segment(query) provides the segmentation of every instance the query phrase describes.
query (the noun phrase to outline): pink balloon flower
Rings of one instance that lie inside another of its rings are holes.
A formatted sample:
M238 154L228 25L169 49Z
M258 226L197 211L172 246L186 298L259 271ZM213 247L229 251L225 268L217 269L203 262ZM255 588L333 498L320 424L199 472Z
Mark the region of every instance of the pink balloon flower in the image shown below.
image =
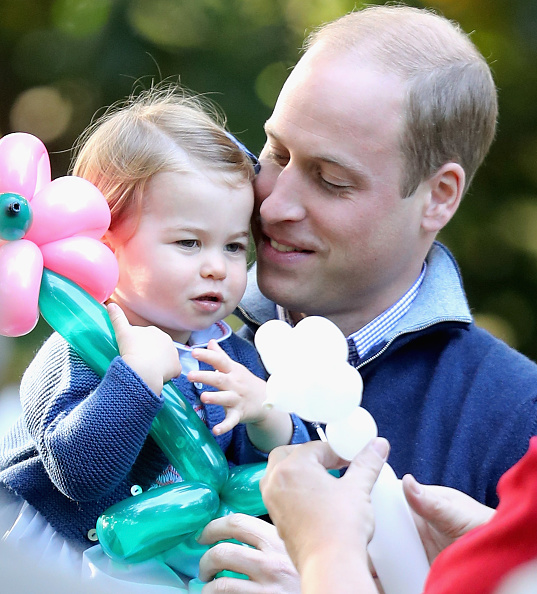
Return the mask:
M101 303L111 295L118 281L118 266L113 252L100 241L110 224L110 211L105 198L93 184L79 177L67 176L51 181L50 161L46 148L38 138L26 133L13 133L0 138L0 334L7 336L21 336L31 331L37 323L39 316L38 302L41 280L44 267L71 280Z

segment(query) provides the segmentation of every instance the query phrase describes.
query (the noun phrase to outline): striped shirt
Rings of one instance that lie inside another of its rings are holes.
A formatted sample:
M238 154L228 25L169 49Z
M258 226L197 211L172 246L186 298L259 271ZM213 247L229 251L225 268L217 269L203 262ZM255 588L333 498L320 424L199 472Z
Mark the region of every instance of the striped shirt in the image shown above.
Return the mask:
M394 304L361 329L349 335L348 340L353 340L358 356L361 358L373 347L381 343L383 339L397 324L410 308L419 291L425 275L427 264L424 262L421 273L416 281L404 295ZM278 319L294 325L289 312L280 306L277 306Z

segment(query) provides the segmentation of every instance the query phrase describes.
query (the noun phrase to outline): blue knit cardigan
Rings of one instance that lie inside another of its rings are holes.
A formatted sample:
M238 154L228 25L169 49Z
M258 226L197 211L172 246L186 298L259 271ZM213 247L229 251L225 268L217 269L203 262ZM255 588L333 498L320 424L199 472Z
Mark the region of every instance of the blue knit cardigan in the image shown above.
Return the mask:
M156 395L118 356L111 364L102 381L56 332L46 341L25 373L21 385L22 415L0 444L0 485L23 498L45 516L49 523L68 539L89 544L87 533L95 527L98 516L111 505L130 496L130 489L135 484L147 489L168 464L166 457L148 434L153 420L163 405L163 398ZM244 425L239 424L231 431L215 438L225 453L230 465L264 461L267 455L255 449L248 439ZM219 344L230 357L246 366L259 377L265 378L265 372L254 348L243 339L233 335ZM192 405L202 391L215 390L207 384L198 390L183 375L173 381ZM226 415L222 406L204 405L209 428L222 421ZM293 417L294 427L292 444L310 440L305 426L297 417ZM213 369L202 362L201 369Z

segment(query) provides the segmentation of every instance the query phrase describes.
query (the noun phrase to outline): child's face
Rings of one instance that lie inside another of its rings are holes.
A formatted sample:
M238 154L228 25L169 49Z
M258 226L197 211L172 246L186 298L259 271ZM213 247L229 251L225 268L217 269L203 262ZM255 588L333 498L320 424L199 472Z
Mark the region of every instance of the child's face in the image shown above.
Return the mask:
M135 233L128 240L129 222L108 233L107 237L119 263L119 282L112 297L124 310L132 325L154 325L165 331L176 341L186 343L191 331L204 329L233 312L245 291L247 264L246 260L249 232L249 225L253 207L253 190L250 183L230 186L216 173L210 173L210 178L199 169L190 173L161 172L155 175L146 186L143 199L144 209Z

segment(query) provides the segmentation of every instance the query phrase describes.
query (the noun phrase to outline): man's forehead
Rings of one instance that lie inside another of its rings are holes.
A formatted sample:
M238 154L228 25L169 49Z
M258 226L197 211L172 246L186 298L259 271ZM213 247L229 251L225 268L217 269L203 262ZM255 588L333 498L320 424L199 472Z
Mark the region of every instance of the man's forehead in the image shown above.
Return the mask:
M314 70L308 68L294 71L286 83L271 116L265 124L265 131L271 140L287 143L295 136L307 135L312 142L319 140L339 142L346 138L368 138L372 146L385 143L399 137L404 124L404 109L406 101L406 87L399 77L366 65L359 65L350 70L347 62L333 63L319 62Z

